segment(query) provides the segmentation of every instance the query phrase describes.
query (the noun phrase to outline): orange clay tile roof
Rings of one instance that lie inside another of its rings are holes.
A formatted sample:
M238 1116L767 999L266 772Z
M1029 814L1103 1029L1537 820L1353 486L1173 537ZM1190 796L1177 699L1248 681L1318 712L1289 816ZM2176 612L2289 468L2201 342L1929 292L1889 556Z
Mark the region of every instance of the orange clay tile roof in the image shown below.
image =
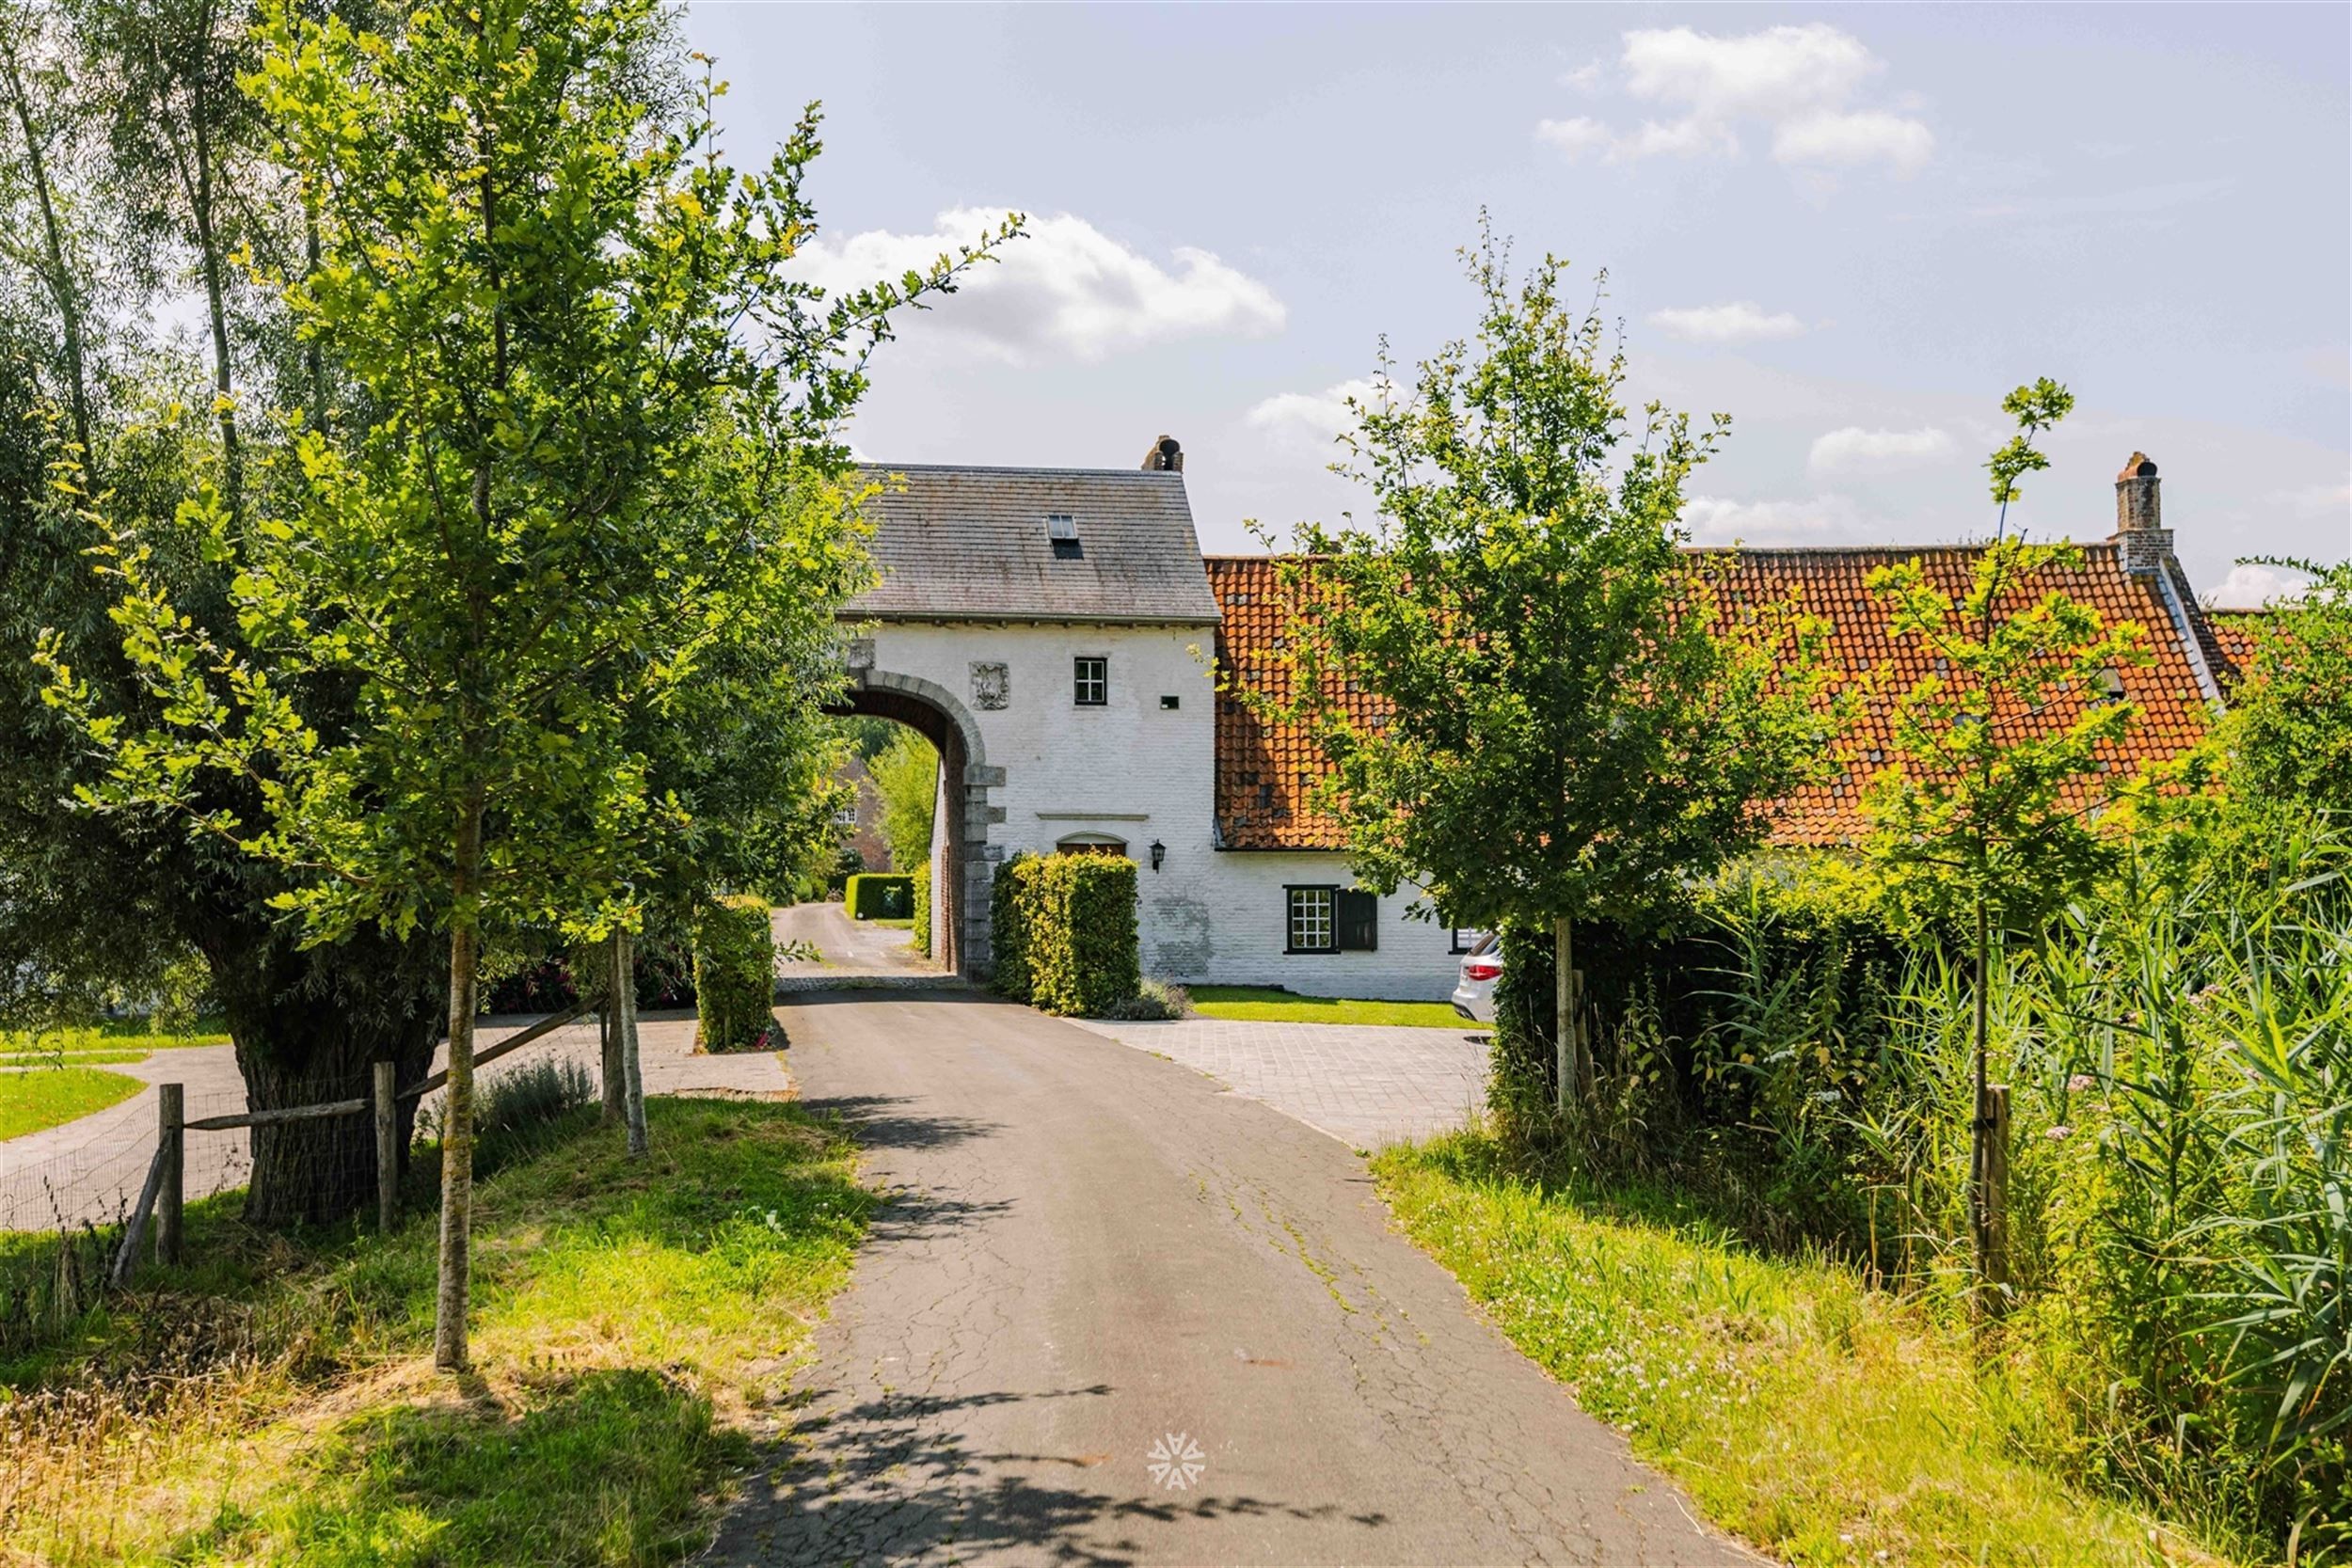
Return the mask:
M1752 549L1738 553L1749 594L1769 597L1793 591L1804 608L1831 621L1831 663L1851 675L1876 678L1882 691L1841 744L1842 766L1826 779L1766 807L1777 844L1823 847L1854 842L1867 832L1862 789L1890 755L1890 700L1930 671L1932 657L1914 640L1898 644L1888 634L1885 611L1864 584L1871 568L1917 556L1937 586L1956 598L1965 591L1977 549L1968 546L1876 548ZM1231 849L1338 849L1344 844L1340 824L1313 808L1310 792L1328 768L1313 739L1299 727L1263 721L1233 696L1220 692L1216 712L1216 820L1219 846ZM2136 621L2146 632L2151 662L2119 671L2123 695L2139 705L2139 717L2129 737L2102 760L2110 770L2172 757L2202 736L2211 713L2181 634L2155 582L2125 574L2112 545L2085 546L2083 565L2054 583L2112 622ZM1220 673L1262 669L1281 648L1285 622L1277 557L1208 557L1208 578L1223 614L1216 644ZM1373 723L1385 705L1369 692L1343 693L1353 718ZM2201 613L2183 596L2195 636L2205 635ZM2066 716L2053 704L2053 721Z
M2242 674L2249 666L2255 642L2270 624L2269 610L2208 610L2206 616L2222 654L2236 673Z

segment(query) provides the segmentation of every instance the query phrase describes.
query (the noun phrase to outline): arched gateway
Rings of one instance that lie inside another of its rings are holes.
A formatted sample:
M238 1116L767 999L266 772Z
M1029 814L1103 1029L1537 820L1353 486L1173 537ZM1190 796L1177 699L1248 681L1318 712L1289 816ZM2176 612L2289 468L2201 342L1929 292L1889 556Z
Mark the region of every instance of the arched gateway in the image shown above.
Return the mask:
M930 738L943 762L932 868L933 955L962 975L981 978L990 969L989 894L996 867L1012 853L1119 844L1150 866L1140 902L1147 967L1154 974L1192 974L1206 966L1209 914L1202 895L1210 868L1214 692L1207 677L1219 617L1191 521L1175 442L1162 439L1140 469L1104 470L873 466L865 473L880 489L867 506L879 582L842 610L850 689L836 711L897 720Z
M934 958L961 975L984 976L990 961L989 898L993 859L989 842L991 823L1003 821L1003 810L988 805L989 787L1004 784L1004 770L988 766L984 737L973 716L943 686L920 676L874 668L874 640L852 639L847 651L851 688L831 713L874 717L901 722L925 736L939 752L941 770L940 802L935 812L932 884Z

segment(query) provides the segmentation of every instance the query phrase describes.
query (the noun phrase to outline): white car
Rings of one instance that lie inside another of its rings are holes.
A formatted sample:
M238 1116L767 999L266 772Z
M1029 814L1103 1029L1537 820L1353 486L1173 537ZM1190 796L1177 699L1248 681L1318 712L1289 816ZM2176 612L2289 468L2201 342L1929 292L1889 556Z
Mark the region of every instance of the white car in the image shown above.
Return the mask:
M1498 932L1483 933L1460 961L1458 985L1450 998L1454 1010L1465 1018L1479 1023L1492 1023L1495 1020L1494 989L1504 968Z

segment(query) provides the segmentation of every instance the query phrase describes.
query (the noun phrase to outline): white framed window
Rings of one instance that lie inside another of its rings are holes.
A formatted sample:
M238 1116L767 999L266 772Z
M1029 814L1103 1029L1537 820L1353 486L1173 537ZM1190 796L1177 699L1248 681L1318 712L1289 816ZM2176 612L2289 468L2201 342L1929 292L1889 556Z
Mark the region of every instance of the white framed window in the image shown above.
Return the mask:
M1294 953L1318 953L1337 951L1335 918L1336 888L1328 886L1294 886L1285 888L1287 909L1286 930L1286 951Z
M1107 705L1107 658L1104 656L1077 656L1073 661L1073 698L1075 705L1086 706Z

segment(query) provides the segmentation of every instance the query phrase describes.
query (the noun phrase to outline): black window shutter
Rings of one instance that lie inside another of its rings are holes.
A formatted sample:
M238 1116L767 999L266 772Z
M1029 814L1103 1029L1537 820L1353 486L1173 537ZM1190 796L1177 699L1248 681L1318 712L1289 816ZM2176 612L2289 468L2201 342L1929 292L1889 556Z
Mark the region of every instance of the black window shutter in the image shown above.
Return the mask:
M1375 951L1377 946L1378 907L1376 895L1369 892L1341 891L1335 896L1335 920L1338 949L1344 951Z

